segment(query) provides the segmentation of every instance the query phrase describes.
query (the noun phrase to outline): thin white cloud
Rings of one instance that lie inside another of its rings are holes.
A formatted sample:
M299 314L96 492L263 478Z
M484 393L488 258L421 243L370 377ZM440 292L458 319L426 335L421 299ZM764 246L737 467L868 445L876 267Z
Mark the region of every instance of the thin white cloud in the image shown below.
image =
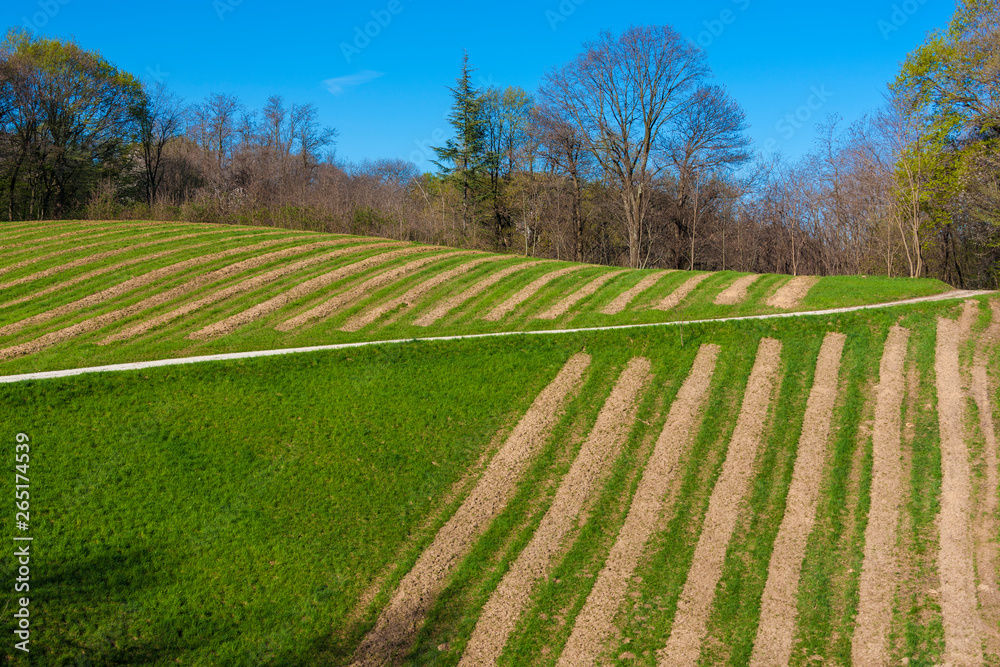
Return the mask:
M364 70L355 74L328 79L323 82L332 95L341 95L351 88L359 86L369 82L384 75L384 73L370 70Z

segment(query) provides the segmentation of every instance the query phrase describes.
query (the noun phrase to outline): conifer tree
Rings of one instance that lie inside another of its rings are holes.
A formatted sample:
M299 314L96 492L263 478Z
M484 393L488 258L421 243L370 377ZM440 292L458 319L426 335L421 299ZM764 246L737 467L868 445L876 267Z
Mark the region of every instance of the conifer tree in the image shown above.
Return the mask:
M467 51L464 56L461 75L456 81L456 86L450 89L453 95L454 103L448 119L455 131L455 137L449 140L443 148L434 148L439 160L434 162L448 181L452 182L461 192L463 224L467 227L473 222L476 207L481 197L483 174L486 159L485 132L482 103L479 91L474 88L471 77L472 70Z

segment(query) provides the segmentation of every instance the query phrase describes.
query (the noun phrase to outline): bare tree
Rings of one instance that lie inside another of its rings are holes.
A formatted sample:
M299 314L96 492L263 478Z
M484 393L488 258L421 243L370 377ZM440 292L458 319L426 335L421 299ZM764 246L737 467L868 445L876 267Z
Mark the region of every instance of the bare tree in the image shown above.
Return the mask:
M137 115L138 134L144 170L144 186L147 204L152 205L155 201L165 173L165 149L168 143L179 136L183 128L183 121L186 111L180 98L169 92L161 82L151 86L147 85L145 103Z
M622 204L629 251L629 265L636 269L640 264L641 233L652 181L668 164L658 150L660 137L671 121L685 110L698 84L709 72L704 53L668 26L631 27L617 38L606 32L571 63L546 75L540 96L543 101L557 109L579 128L588 148L599 163Z
M748 128L745 113L721 86L701 86L696 90L683 111L674 120L673 132L661 138L664 150L669 156L675 170L682 201L690 197L692 205L691 223L688 232L690 239L689 269L694 271L695 263L697 231L701 201L701 187L706 181L739 167L751 159L750 140L745 133Z

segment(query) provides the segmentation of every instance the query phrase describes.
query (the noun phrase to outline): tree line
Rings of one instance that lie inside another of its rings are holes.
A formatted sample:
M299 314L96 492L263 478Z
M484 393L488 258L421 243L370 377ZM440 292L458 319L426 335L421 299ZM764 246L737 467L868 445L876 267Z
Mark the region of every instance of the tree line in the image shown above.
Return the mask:
M189 105L160 85L144 83L74 43L11 30L0 49L0 202L11 220L68 217L177 219L345 232L622 266L828 275L843 274L936 277L961 287L996 287L1000 239L1000 112L997 91L1000 68L1000 9L988 0L963 0L948 28L930 36L904 63L897 79L888 85L884 106L849 124L834 116L818 125L814 150L797 161L763 153L750 142L744 111L722 86L713 85L706 53L668 26L635 26L618 35L603 33L571 61L548 71L537 90L476 86L468 54L452 89L451 138L434 149L436 172L423 174L409 161L390 159L349 163L335 157L337 131L319 123L316 106L289 104L276 95L261 110L248 109L231 95L217 94Z

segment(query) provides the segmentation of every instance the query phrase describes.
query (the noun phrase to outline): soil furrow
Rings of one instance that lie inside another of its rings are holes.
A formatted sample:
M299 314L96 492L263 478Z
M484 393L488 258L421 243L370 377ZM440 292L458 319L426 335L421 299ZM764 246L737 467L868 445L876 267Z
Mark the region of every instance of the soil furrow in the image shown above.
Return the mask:
M126 307L99 315L56 331L50 332L28 342L0 349L0 361L31 354L82 334L91 332L147 309L161 305L217 281L281 257L297 249L293 248L262 256L254 257L190 279L181 285L149 297ZM177 272L180 265L186 268L227 256L249 252L278 244L287 243L287 238L234 249L186 261L161 270L166 272L157 277L163 277ZM111 293L108 299L130 291L124 288L131 280L98 294ZM93 300L97 294L80 301ZM139 277L146 279L150 274ZM92 306L100 301L92 301Z
M712 274L705 273L689 278L669 295L658 304L654 306L655 309L667 311L677 307L693 290Z
M421 247L410 247L374 256L324 274L295 286L285 292L243 311L188 335L188 339L200 339L220 336L230 333L238 328L276 311L290 303L347 277L367 270L403 256L427 250Z
M505 259L505 257L499 256L480 258L439 274L417 285L401 296L392 299L350 319L340 328L344 331L357 331L371 324L385 314L404 304L409 305L421 298L432 289L458 276L463 275L472 269L485 263Z
M489 464L479 482L457 511L441 529L410 571L402 580L389 603L381 612L374 628L364 639L355 655L356 665L381 665L400 658L410 646L426 615L449 575L512 498L518 483L532 460L545 444L572 394L576 392L590 363L590 356L580 353L571 358L556 377L538 396Z
M607 315L615 315L625 310L632 302L637 297L641 294L654 286L665 276L674 272L669 270L650 275L644 278L634 286L611 301L601 312Z
M130 246L96 254L28 275L10 282L0 284L0 290L45 278L58 273L108 259L126 253L150 247L206 235L206 233L186 234ZM91 277L112 271L123 266L142 262L152 258L148 256L139 258L91 272L86 275ZM54 287L54 291L77 283L81 280L79 276ZM200 244L169 250L168 254L199 247L205 244ZM147 237L160 232L138 235L132 238L140 238ZM229 230L224 230L217 232L208 232L207 234L216 233L224 233Z
M964 397L959 367L959 347L965 337L962 324L943 318L938 320L935 368L941 448L942 476L941 506L938 522L940 537L938 568L941 579L941 603L945 640L944 662L956 665L982 664L983 658L979 627L972 538L970 522L971 502L971 469L968 446L964 437Z
M0 268L0 275L2 275L21 268L34 265L53 258L68 254L80 252L97 246L106 245L112 241L98 241L95 242L64 249L43 255L37 255L21 261ZM120 233L121 229L115 231L90 237L90 239L95 239ZM132 238L147 237L160 232L153 232L132 237ZM77 261L87 262L92 261L89 257ZM20 284L16 282L7 284L9 285Z
M784 515L772 551L766 584L762 597L759 625L750 665L762 667L789 664L796 624L798 586L807 543L814 524L834 406L837 395L840 364L846 336L830 332L825 338L818 357L813 385L808 399L791 483L789 488Z
M782 347L780 341L765 338L760 342L755 363L745 391L739 416L733 432L721 473L712 492L699 539L677 608L670 636L664 649L658 652L659 665L694 665L698 661L726 552L734 529L747 495L757 453L763 440L766 418L779 382L780 355Z
M988 330L979 341L971 376L971 389L979 414L979 430L983 437L982 466L986 471L981 484L974 523L974 535L976 547L976 567L979 584L977 588L982 619L983 635L988 653L1000 657L1000 592L998 588L997 555L997 529L998 495L1000 491L1000 481L998 477L998 446L993 405L990 397L994 395L987 368L988 360L987 354L1000 342L1000 302L992 301L992 320Z
M507 315L526 300L533 296L542 288L553 280L584 268L581 266L572 266L548 273L534 281L511 297L500 304L483 318L488 321L498 321Z
M650 537L667 505L664 497L673 481L679 464L692 444L698 428L719 352L716 345L702 345L688 375L672 404L667 418L631 504L626 520L589 596L576 621L558 664L565 667L596 664L608 640L616 634L614 619L625 598L629 582Z
M132 338L206 306L239 294L250 292L278 279L315 265L346 255L370 249L398 245L394 242L382 242L384 243L365 244L335 251L296 262L248 279L198 300L184 305L172 311L150 319L104 339L100 344L107 344ZM341 244L348 241L337 241L328 243L312 244L304 248L315 248Z
M484 606L459 664L465 666L495 664L522 614L529 604L536 582L550 570L564 546L564 540L574 526L584 505L593 494L599 491L600 485L616 459L634 423L636 415L636 399L650 381L650 363L646 358L636 357L629 362L601 410L591 433L559 486L552 504L542 519L531 540L505 575Z
M618 271L605 274L595 279L573 294L567 297L552 307L544 313L537 316L538 319L546 319L553 320L565 314L571 307L584 298L593 294L602 286L611 279L625 273L622 271Z
M413 323L417 326L429 326L454 309L512 274L538 265L543 262L528 262L506 268L481 280L460 294L445 301L423 315Z
M818 278L810 276L799 276L791 279L782 286L767 300L766 305L775 308L789 310L798 307L806 296L812 287L818 282Z
M880 665L889 663L888 636L898 573L897 538L904 482L901 472L901 409L905 390L904 369L909 333L907 329L893 326L888 335L880 364L879 383L876 391L875 422L872 435L872 474L868 520L865 530L862 569L860 577L858 610L852 642L852 663L862 665Z
M744 302L748 296L748 288L760 278L760 275L748 275L738 279L731 285L721 292L714 301L715 305L737 305Z
M352 304L366 297L371 292L394 282L409 274L414 272L431 263L458 256L468 256L470 252L461 251L420 258L375 276L309 310L278 325L276 329L280 331L288 331L304 325L313 320L326 318L343 308Z
M138 276L84 298L0 328L0 335L11 335L27 326L36 324L117 298L131 291L148 285L159 280L207 263L235 255L265 249L272 246L287 243L290 239L283 239L263 242L250 246L244 246L220 252L193 258ZM210 275L216 280L255 266L299 252L298 248L290 248L282 251L248 259L196 278L183 286L170 290L169 294L175 295L205 284ZM165 295L158 295L150 298L155 299Z
M184 250L192 250L209 244L198 244L184 248L178 248L160 252L116 264L79 275L71 279L2 304L3 307L10 307L54 293L62 291L92 278L148 261L154 261L175 254Z

